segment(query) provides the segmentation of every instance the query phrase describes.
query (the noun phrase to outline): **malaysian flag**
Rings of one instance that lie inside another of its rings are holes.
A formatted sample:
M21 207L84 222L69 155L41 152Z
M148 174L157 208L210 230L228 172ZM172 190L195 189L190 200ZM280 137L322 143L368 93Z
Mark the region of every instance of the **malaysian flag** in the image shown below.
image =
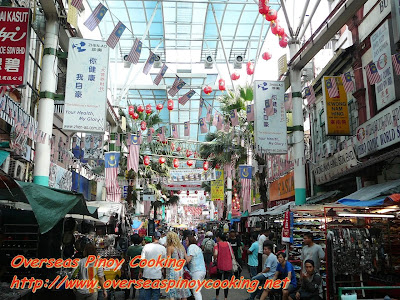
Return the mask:
M218 120L218 114L217 111L214 115L212 123L212 126L217 126Z
M122 35L126 27L123 23L119 21L110 35L106 43L110 48L114 49Z
M206 122L210 122L211 118L212 110L213 109L211 105L207 108L207 112L205 120Z
M117 180L118 170L120 158L120 153L118 152L107 152L104 157L105 161L105 181L107 193L109 195L110 195L112 199L116 193L117 195L121 193Z
M120 135L119 133L116 133L116 140L115 144L118 148L119 147L121 146L121 142Z
M152 138L153 128L149 128L147 132L147 142L150 143L152 142Z
M179 98L179 102L181 105L185 105L190 98L195 94L195 91L192 89L183 96Z
M71 2L71 6L72 6L80 10L82 5L83 0L72 0Z
M137 133L138 142L137 142L140 146L143 142L142 134L140 130L138 130Z
M293 110L292 93L285 93L284 96L284 104L286 112L291 111Z
M137 38L136 39L127 57L127 61L131 62L133 64L137 64L140 58L141 53L142 49L142 41Z
M199 118L201 117L203 108L204 106L204 102L205 102L203 98L200 98L199 110L198 117Z
M392 59L394 70L396 74L396 75L400 75L400 53L397 53L392 55Z
M154 84L158 86L160 84L161 80L164 76L168 68L165 64L166 63L164 63L159 72L155 78L153 82Z
M108 10L105 6L100 3L98 5L89 17L84 23L85 26L91 31L92 31L96 28L103 18Z
M130 146L131 144L131 133L127 133L126 136L126 142L127 146Z
M136 173L138 172L139 158L139 151L140 149L139 140L138 136L133 134L131 137L131 144L129 147L129 153L127 163L127 171L131 170L132 168Z
M207 133L208 131L208 129L204 118L200 118L199 121L199 122L201 133Z
M354 88L354 85L351 74L350 72L347 72L341 75L341 77L342 83L344 88L346 92L346 93L353 92Z
M176 77L176 78L173 84L173 85L168 92L169 95L173 97L177 94L180 89L185 85L185 82L177 76Z
M339 90L336 83L336 78L334 78L333 77L325 80L326 85L328 92L330 98L335 98L339 97Z
M184 136L190 136L190 122L188 121L186 122L184 122Z
M218 115L217 126L216 126L218 130L222 130L224 123L223 116L219 113Z
M237 111L238 110L235 109L231 110L230 116L232 125L232 126L236 126L239 125L239 121Z
M160 127L158 130L158 134L157 134L159 138L159 139L161 142L165 142L166 141L165 134L165 129L164 127Z
M179 138L179 134L177 124L172 124L171 127L172 133L172 137L177 139Z
M316 102L315 93L312 85L305 87L304 91L307 101L308 99L308 104L309 106L314 104Z
M381 81L381 77L380 76L377 68L374 62L371 62L371 63L364 67L366 74L371 85L373 85Z
M152 67L154 63L157 56L156 56L151 50L148 58L143 69L143 73L146 75L148 74Z
M241 185L242 189L241 190L241 196L243 204L243 211L247 211L250 212L251 204L251 193L252 173L252 167L250 166L239 166L240 171Z
M247 120L250 121L254 121L255 117L254 112L254 104L249 104L251 105L247 105L247 111L246 109L247 115Z
M273 116L274 114L273 99L268 99L266 100L265 101L265 115L268 116Z

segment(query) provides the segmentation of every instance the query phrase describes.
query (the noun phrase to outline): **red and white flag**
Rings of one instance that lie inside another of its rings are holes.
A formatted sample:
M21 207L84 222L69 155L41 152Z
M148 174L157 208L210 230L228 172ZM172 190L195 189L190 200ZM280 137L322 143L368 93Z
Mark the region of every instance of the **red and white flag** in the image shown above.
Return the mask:
M330 99L331 98L335 98L339 97L339 90L336 83L336 78L327 78L325 82Z
M115 144L118 148L119 147L121 146L120 134L118 133L116 133L116 140Z
M208 129L204 118L200 118L199 121L199 122L201 133L207 133L208 131Z
M210 122L211 118L212 112L213 107L211 105L207 108L207 112L205 120L206 122Z
M172 133L172 137L176 139L180 138L179 137L179 134L177 124L172 124L171 127Z
M127 133L126 136L126 142L127 146L130 146L131 144L131 133Z
M165 64L166 63L164 63L159 72L155 78L153 82L154 84L158 86L160 84L161 80L164 76L168 68Z
M166 140L165 133L165 129L164 127L160 127L158 130L158 134L157 134L159 139L161 142L165 142Z
M370 63L364 67L368 79L370 84L373 85L381 81L381 76L380 76L377 68L374 62L372 62Z
M98 5L89 17L84 23L85 26L91 31L92 31L96 28L103 18L107 12L108 10L103 4L99 3Z
M243 211L247 211L249 212L251 208L251 193L252 173L252 167L250 166L239 166L240 171L241 185L242 189L241 192L241 196L243 204Z
M200 101L199 108L198 118L200 118L202 114L203 106L204 108L205 103L204 99L200 97Z
M177 76L172 86L168 92L168 94L172 97L174 97L178 92L186 83L181 79Z
M153 128L149 128L147 132L147 142L150 143L152 142L152 136L153 130L152 132Z
M214 115L212 123L212 126L217 126L218 122L218 114L217 111Z
M108 38L106 43L110 48L114 49L122 35L126 27L123 23L119 21L112 32Z
M237 111L238 110L235 109L231 110L230 116L232 125L233 126L235 126L239 125L239 120L238 116Z
M133 64L137 64L140 58L141 53L142 49L142 41L137 38L136 39L128 55L127 60Z
M185 105L187 102L187 101L191 99L195 93L195 92L193 89L191 90L181 97L179 98L179 102L181 105Z
M129 154L127 164L127 169L128 171L132 169L137 173L138 172L139 158L139 153L140 147L139 140L137 135L132 135L131 138L131 144L129 147Z
M341 75L341 77L343 86L347 94L348 93L353 92L354 88L354 83L352 79L352 76L350 72L347 72Z
M186 122L184 122L184 136L190 136L190 122L188 121Z
M392 57L393 67L396 75L400 75L400 53L395 53L397 54L393 54Z
M80 10L82 5L83 0L72 0L71 2L71 6L72 6Z
M247 119L250 123L250 121L254 121L255 117L254 112L254 104L249 104L251 105L247 105L247 111L246 109L247 115Z
M292 93L285 93L284 96L284 104L286 112L291 111L293 110Z
M143 69L143 73L146 75L147 75L153 66L156 58L156 56L151 50L148 58Z
M315 93L312 85L305 87L305 90L304 88L306 99L308 100L308 104L309 106L314 104L316 101Z
M222 130L223 129L224 121L223 117L219 112L218 115L217 126L216 126L218 130Z

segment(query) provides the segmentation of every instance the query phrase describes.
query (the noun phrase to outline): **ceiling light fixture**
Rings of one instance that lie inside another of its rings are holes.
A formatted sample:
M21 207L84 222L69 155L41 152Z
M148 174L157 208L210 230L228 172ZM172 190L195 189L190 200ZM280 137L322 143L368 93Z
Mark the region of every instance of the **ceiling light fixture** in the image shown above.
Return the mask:
M345 217L355 217L360 218L364 217L365 218L371 217L372 218L392 218L396 217L394 215L382 214L366 214L348 213L339 213L338 216Z

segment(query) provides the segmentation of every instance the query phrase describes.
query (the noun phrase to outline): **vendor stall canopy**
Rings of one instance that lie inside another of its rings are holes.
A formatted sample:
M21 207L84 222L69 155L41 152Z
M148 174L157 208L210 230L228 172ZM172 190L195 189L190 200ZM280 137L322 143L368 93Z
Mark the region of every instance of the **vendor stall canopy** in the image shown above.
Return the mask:
M205 69L204 64L209 55L222 68L227 69L223 48L227 49L226 54L231 69L236 57L241 56L244 62L256 60L258 47L262 48L269 29L269 24L258 11L257 1L249 0L174 0L158 1L144 0L106 0L100 2L107 7L108 11L99 25L100 34L106 40L120 20L127 28L122 35L116 51L110 51L111 62L122 63L124 56L128 55L136 38L142 39L146 32L147 25L151 23L148 33L143 42L143 47L139 62L143 63L148 59L150 50L160 57L160 61L169 67L159 86L154 86L152 82L160 69L155 66L150 73L152 81L144 85L131 85L128 78L122 87L130 87L125 95L117 96L121 108L128 116L128 105L144 105L151 104L153 108L160 103L166 107L166 101L170 98L167 93L174 82L177 74L187 83L174 98L174 109L170 112L165 108L159 113L163 123L158 126L166 126L167 134L170 129L169 123L183 124L178 126L180 138L197 141L205 141L205 134L200 133L198 111L201 97L205 100L206 106L212 106L214 112L220 108L220 103L215 100L222 93L216 88L219 77L216 69ZM184 106L178 103L178 98L188 92L192 88L197 93ZM184 137L184 129L183 122L190 122L190 137ZM99 3L99 0L87 0L91 13ZM207 85L213 87L213 93L206 95L201 89ZM280 7L277 1L270 1L269 6L278 11ZM216 26L213 9L221 31L222 43ZM230 78L222 78L226 81L227 89L230 84ZM209 131L214 132L217 128L210 126Z

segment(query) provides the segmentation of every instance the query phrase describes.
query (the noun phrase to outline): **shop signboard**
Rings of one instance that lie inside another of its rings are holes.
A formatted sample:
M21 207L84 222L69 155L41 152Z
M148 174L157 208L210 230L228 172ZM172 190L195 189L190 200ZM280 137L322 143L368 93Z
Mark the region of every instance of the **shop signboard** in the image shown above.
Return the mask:
M108 65L109 49L106 42L76 38L71 38L69 43L68 62L66 86L63 129L65 130L85 132L95 132L102 133L105 131L106 121L107 97L107 83Z
M224 187L225 183L224 176L224 170L222 169L216 169L216 179L213 181L211 181L211 200L214 201L223 201L224 199Z
M394 20L393 24L394 24L393 28L394 34L394 41L395 43L399 41L400 39L400 0L393 0L392 3L392 11L394 12L392 16L393 20Z
M255 81L254 86L255 114L255 129L256 151L259 153L280 154L287 153L287 138L286 115L284 104L284 93L285 91L284 82L280 81Z
M315 179L317 186L325 183L331 181L331 179L339 175L352 167L357 165L358 161L353 147L349 147L346 149L344 149L336 153L332 156L321 160L315 165L313 170Z
M285 243L293 243L293 212L287 211L286 211L284 215L284 219L282 231L282 242Z
M350 135L350 127L349 120L348 103L347 94L345 90L340 75L339 77L335 76L330 77L328 76L324 76L322 82L322 87L324 103L325 125L326 135ZM337 88L339 93L338 97L333 98L329 96L327 81L329 80L335 80Z
M363 12L364 14L364 18L358 28L360 42L364 41L370 34L384 19L388 15L391 13L391 2L394 1L396 2L400 0L381 0L379 1L368 1L364 6Z
M287 199L294 196L295 195L294 184L294 173L292 170L291 172L282 177L277 180L270 183L269 188L269 193L270 201L276 201L280 200Z
M385 109L369 120L361 125L357 129L355 142L357 157L361 158L400 142L400 128L399 124L400 112L400 102L396 102L396 103Z
M84 138L84 160L99 160L104 159L103 151L103 135L99 134L86 134Z
M7 85L20 86L26 84L27 66L29 55L30 27L30 9L21 7L1 7L0 12L0 85Z

